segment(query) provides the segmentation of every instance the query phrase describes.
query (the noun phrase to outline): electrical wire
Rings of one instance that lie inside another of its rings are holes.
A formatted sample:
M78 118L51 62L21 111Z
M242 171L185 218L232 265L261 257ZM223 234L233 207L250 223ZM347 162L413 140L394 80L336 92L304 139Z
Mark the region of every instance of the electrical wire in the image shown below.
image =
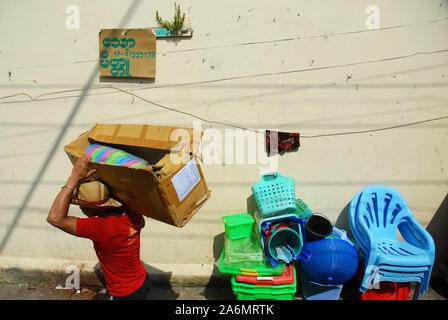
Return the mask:
M165 106L161 104L142 97L126 90L117 87L111 86L110 88L117 90L121 92L132 96L141 100L145 102L156 106L160 108L179 113L192 117L210 124L217 124L231 127L253 132L258 133L265 133L265 130L253 129L245 127L241 125L228 122L209 120L191 113L173 108ZM358 131L352 131L338 132L326 134L312 135L300 135L301 138L307 139L327 137L335 136L348 135L370 133L389 130L412 126L424 123L432 122L447 119L448 115L440 117L422 120L398 125L379 128L369 129Z
M280 39L269 40L249 42L220 46L206 47L186 49L179 50L167 51L159 54L163 55L175 53L180 53L213 49L230 48L232 47L247 46L265 44L281 42L316 39L322 38L326 39L330 37L359 34L380 31L402 28L419 25L434 23L448 20L448 17L443 18L421 22L393 26L381 28L373 29L368 29L336 33L332 33L314 36L299 36Z
M23 95L27 97L32 101L37 101L42 97L64 93L81 91L95 89L112 89L132 96L145 102L166 110L189 116L207 123L227 126L262 134L266 130L258 130L247 128L242 125L221 121L210 120L188 112L165 106L161 104L142 97L126 90L115 86L110 85L108 86L100 86L89 88L83 88L49 92L40 94L34 97L26 92L22 92L1 97L0 100ZM233 80L268 76L294 73L312 71L351 66L377 62L388 61L413 57L419 55L434 54L439 53L448 52L448 49L425 52L418 52L407 55L398 56L374 60L343 64L303 69L299 69L284 71L259 74L224 78L218 79L201 81L193 83L176 84L156 87L138 88L132 90L141 90L155 88L174 86L180 86L200 84ZM356 131L349 131L315 135L301 135L302 138L307 139L346 135L360 134L376 132L411 126L429 122L437 121L448 118L448 115L394 126Z
M132 89L135 91L140 90L155 89L173 87L214 83L235 80L247 79L261 77L298 73L346 67L381 62L391 61L409 58L421 55L428 55L448 52L448 49L443 49L434 51L418 52L406 55L390 57L386 58L363 61L343 64L301 69L297 69L284 71L238 76L199 81L187 83L172 84L156 86L136 88ZM0 100L24 95L30 99L30 101L37 101L42 97L64 93L81 91L114 88L110 86L105 86L95 86L87 88L72 89L42 93L34 97L26 92L20 92L18 93L0 97ZM1 104L15 103L17 101L11 102L1 102ZM68 98L66 97L62 97L59 99Z
M118 87L112 86L106 87L112 89L131 96L153 105L162 109L174 112L192 117L201 121L211 124L221 125L235 128L247 131L264 134L266 130L248 128L242 125L229 122L210 120L199 116L192 113L180 110L175 108L169 107L142 97L134 93L124 89ZM370 133L395 129L412 126L424 123L432 122L442 120L448 118L448 115L439 117L433 118L407 123L398 125L379 128L369 129L357 131L348 131L329 133L325 134L311 135L299 135L303 139L307 139L329 137L336 136L349 135Z
M335 33L331 33L313 36L298 36L279 39L268 40L248 42L218 46L207 47L203 47L169 51L157 53L155 54L164 56L168 54L181 53L217 49L237 47L257 45L281 42L285 42L303 40L307 40L325 38L358 34L403 28L420 25L431 24L448 20L448 16L443 18L420 22L373 29L368 29ZM2 68L0 70L19 70L39 68L45 68L63 66L74 64L98 62L101 60L99 59L90 59L86 60L83 60L63 63L43 65Z

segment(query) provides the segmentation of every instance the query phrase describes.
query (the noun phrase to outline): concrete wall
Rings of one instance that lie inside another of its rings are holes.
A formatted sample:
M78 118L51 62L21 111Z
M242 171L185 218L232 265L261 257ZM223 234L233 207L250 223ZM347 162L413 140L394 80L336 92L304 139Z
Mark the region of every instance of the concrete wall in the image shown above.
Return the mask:
M3 1L0 5L0 28L2 36L0 47L0 257L3 267L64 269L66 265L85 263L94 265L96 258L90 241L73 237L47 225L45 218L54 197L67 179L72 166L62 148L96 123L139 123L193 127L195 118L158 107L107 86L116 86L162 105L199 116L210 121L218 121L255 129L271 128L302 133L300 150L277 157L279 173L295 178L297 195L315 211L323 212L335 222L343 221L341 216L354 194L368 185L383 184L397 188L404 196L418 221L426 227L438 209L448 190L448 118L448 82L448 2L443 0L357 1L258 1L178 1L195 31L192 39L172 40L157 40L157 76L155 81L135 82L107 81L98 77L98 33L101 28L135 28L155 26L155 10L168 19L173 15L172 1L50 1ZM175 275L210 275L222 244L222 215L245 212L252 185L258 181L263 163L233 164L224 161L220 164L203 164L202 168L213 196L186 226L180 229L148 219L141 238L143 261L163 273ZM376 5L380 10L380 30L368 31L365 25L368 5ZM80 28L71 30L66 27L66 6L77 5L80 11ZM227 126L201 121L202 129L215 128L224 136ZM71 214L81 216L79 209L72 205ZM406 126L413 123L435 118L440 119ZM375 129L397 127L379 131Z

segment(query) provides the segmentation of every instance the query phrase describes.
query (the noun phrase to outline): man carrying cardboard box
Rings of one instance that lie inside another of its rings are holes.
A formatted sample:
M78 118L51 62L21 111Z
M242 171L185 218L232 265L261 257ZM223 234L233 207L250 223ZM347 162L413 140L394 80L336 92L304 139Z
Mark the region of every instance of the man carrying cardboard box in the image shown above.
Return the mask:
M142 216L129 211L119 202L109 197L107 187L99 181L86 181L96 170L88 170L89 159L83 156L76 161L71 174L66 183L55 198L48 215L47 220L50 224L70 234L80 237L91 239L98 258L104 273L109 293L114 300L146 300L149 293L147 272L140 259L140 231L144 226L145 222ZM89 218L79 218L67 215L70 203L78 204L83 212Z

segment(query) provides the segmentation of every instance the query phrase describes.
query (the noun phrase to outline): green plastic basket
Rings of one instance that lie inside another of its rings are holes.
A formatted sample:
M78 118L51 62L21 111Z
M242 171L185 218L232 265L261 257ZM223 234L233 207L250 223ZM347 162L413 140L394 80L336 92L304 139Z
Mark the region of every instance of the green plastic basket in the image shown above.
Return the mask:
M236 281L236 277L232 275L231 281L231 285L234 292L236 296L237 300L292 300L297 290L297 280L295 274L295 268L294 271L294 283L290 284L276 285L257 285L238 282Z
M220 272L225 274L240 275L264 276L273 275L280 275L284 272L285 268L285 264L280 264L274 268L268 260L258 261L245 261L244 263L240 263L226 264L225 246L223 246L222 252L220 257L216 264Z
M248 213L241 213L243 214L238 214L223 216L222 220L225 226L225 234L227 238L231 240L244 238L246 237L250 237L252 232L252 228L254 223L254 218Z
M296 207L298 212L298 216L302 218L304 218L308 220L309 217L313 215L313 213L311 210L304 201L300 199L296 199Z

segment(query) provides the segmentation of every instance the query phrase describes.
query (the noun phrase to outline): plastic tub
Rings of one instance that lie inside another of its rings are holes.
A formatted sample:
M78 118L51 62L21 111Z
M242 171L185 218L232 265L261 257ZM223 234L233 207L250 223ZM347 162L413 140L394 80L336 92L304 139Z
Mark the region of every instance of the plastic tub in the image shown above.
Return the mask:
M360 299L363 300L409 300L410 290L410 282L402 282L404 283L396 282L388 282L384 281L379 283L379 289L373 289L369 290L365 293L360 292Z
M278 285L274 285L270 286L264 285L262 286L244 283L237 282L235 276L232 276L231 281L231 285L234 292L236 296L237 300L292 300L297 290L297 283L294 277L294 283L290 284Z
M225 252L225 260L226 264L231 265L250 265L256 263L262 263L266 260L264 255L257 241L253 237L249 237L231 240L226 237L224 240Z
M251 237L252 229L254 221L253 217L248 213L241 213L243 214L238 214L223 216L222 218L225 228L225 234L227 238L231 240L244 238L247 237Z
M226 259L226 251L228 251L232 256L232 251L227 250L224 244L221 255L219 259L216 263L218 268L221 273L238 275L262 276L281 275L284 271L285 264L279 264L275 267L271 265L269 261L265 259L261 260L248 260L247 258L243 261L235 261L234 262L235 258L231 259Z
M300 284L302 292L303 298L306 300L339 300L340 294L342 290L343 286L342 284L336 285L331 284L327 285L307 280L305 276L300 276Z
M295 268L293 264L289 264L291 265L287 265L285 271L280 275L259 276L255 276L237 275L235 277L236 281L240 283L244 283L261 286L283 285L284 284L292 284L296 281L295 278Z

